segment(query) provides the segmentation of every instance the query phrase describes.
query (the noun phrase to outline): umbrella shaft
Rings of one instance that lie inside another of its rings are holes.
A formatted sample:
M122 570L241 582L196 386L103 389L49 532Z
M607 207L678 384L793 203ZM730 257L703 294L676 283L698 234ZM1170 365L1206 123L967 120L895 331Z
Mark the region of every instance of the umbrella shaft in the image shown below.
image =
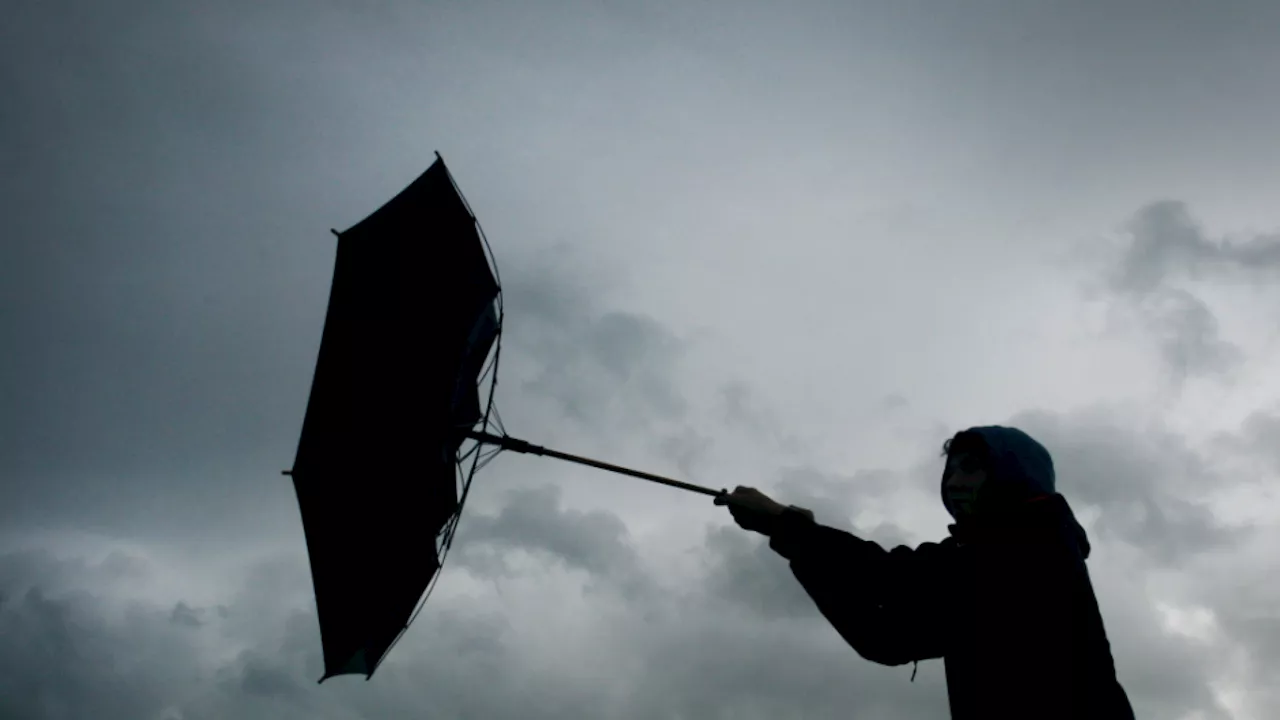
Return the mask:
M628 476L646 480L671 487L714 497L723 494L724 490L718 490L662 476L644 472L532 444L526 441L503 435L496 435L480 431L468 430L464 434L469 438L480 442L498 446L503 449L522 453L545 456Z

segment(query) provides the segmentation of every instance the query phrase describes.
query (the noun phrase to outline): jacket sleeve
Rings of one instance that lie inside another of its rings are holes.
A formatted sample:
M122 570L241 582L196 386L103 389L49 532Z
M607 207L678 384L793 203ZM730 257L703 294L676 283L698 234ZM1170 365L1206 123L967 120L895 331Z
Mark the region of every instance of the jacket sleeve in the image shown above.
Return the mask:
M770 546L790 562L791 570L823 615L858 654L869 661L891 666L942 657L947 646L945 609L937 605L944 600L953 563L953 545L926 543L914 549L902 545L888 552L875 542L864 540L844 531L821 525L796 511L789 511L780 518L771 534Z

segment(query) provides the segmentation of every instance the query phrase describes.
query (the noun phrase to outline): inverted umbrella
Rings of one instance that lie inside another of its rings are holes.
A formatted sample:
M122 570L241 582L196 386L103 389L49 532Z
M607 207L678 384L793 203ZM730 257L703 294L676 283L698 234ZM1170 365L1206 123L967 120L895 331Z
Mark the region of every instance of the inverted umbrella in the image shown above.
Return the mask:
M503 315L500 279L486 238L439 154L430 168L395 197L347 231L339 233L331 291L312 384L291 476L296 491L310 561L322 642L325 678L348 674L371 676L426 601L453 539L459 517L476 471L503 450L547 456L711 496L724 492L539 446L508 435L494 406Z

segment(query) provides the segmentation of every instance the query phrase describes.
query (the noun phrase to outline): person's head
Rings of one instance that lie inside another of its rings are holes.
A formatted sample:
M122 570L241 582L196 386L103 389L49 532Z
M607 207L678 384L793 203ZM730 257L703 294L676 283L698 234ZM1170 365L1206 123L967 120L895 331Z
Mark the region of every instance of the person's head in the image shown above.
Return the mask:
M962 431L944 443L943 454L947 460L942 479L942 498L945 507L957 521L1000 514L1032 499L1055 492L1055 475L1052 460L1047 450L1027 434L1014 428L986 425Z

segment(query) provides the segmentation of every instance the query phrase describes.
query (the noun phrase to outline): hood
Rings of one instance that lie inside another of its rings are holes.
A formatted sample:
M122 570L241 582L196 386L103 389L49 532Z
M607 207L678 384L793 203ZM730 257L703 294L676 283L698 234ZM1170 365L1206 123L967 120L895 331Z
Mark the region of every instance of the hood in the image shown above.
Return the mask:
M981 426L968 429L964 434L976 435L982 439L989 452L988 480L984 486L983 495L987 497L989 506L1000 507L1011 507L1031 498L1056 493L1055 473L1052 460L1046 448L1024 432L1015 428L999 426ZM951 510L944 493L942 502Z
M992 470L1001 483L1020 486L1037 494L1051 494L1056 492L1056 478L1052 458L1045 447L1025 432L1016 428L1000 426L984 426L969 429L983 438L991 452Z
M984 426L969 429L984 440L990 451L992 479L1003 487L1025 490L1033 495L1044 495L1056 492L1056 478L1052 458L1045 447L1026 433L1016 428L997 426Z
M1031 516L1041 516L1047 512L1063 525L1067 526L1087 558L1090 548L1086 534L1063 497L1056 492L1056 476L1052 457L1044 446L1022 430L1003 426L980 426L971 428L967 432L980 436L989 450L989 476L982 492L995 501L994 505L1014 511L1028 510Z
M1052 459L1046 448L1026 433L1016 428L1000 426L980 426L968 429L964 434L976 435L982 439L989 452L988 480L982 494L988 497L990 506L1007 507L1015 506L1030 498L1056 493L1056 479ZM941 499L948 510L952 511L944 492Z

